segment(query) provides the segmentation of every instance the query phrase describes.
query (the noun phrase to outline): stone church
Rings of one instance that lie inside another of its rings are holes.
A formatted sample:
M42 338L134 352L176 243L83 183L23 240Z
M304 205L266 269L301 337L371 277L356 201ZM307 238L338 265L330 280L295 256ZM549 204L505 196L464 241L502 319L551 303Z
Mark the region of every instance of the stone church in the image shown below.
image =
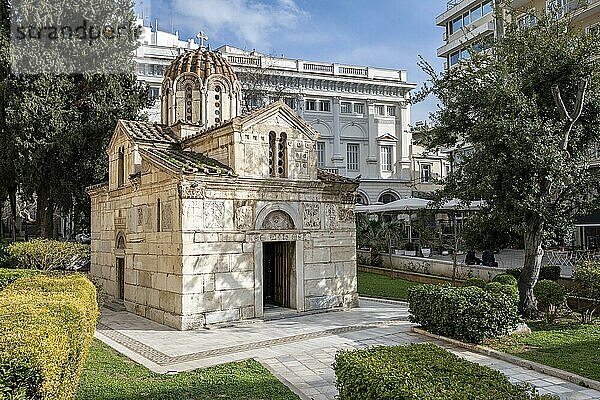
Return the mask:
M100 282L108 301L122 302L127 310L165 325L184 330L232 321L263 317L266 308L276 306L302 311L355 306L357 302L354 203L358 182L317 169L316 141L319 134L283 102L276 102L241 116L241 86L230 65L219 53L200 49L179 56L166 70L161 101L161 124L120 120L107 149L109 160L109 182L88 188L91 199L92 255L91 274Z

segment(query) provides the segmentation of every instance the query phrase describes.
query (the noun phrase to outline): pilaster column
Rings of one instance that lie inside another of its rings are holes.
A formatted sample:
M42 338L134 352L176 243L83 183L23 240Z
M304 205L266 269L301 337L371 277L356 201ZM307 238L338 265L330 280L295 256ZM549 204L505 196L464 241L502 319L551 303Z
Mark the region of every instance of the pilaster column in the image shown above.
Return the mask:
M302 117L304 117L304 114L305 102L303 94L299 94L296 99L296 106L297 104L296 110L298 114Z
M334 165L342 162L344 158L341 153L341 148L340 115L340 97L335 96L332 100L333 120L333 133L334 137L333 144L333 151L332 160Z
M377 138L378 134L377 127L375 120L374 100L370 98L367 102L368 128L368 152L367 163L377 163L378 159L377 154L378 151L377 146Z

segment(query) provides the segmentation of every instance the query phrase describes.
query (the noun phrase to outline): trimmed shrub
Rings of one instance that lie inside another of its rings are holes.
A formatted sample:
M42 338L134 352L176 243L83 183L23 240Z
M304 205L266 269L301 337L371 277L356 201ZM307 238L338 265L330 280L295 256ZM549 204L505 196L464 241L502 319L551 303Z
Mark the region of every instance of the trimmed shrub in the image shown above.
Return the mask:
M464 287L468 287L472 286L476 287L483 288L486 286L486 281L480 278L468 278L463 284L462 286Z
M564 288L557 282L550 280L539 280L533 288L534 295L538 302L538 304L544 311L547 321L551 322L557 318L558 309L565 303L566 295Z
M557 281L560 277L561 271L561 267L557 265L545 265L541 267L539 275L539 280L548 280Z
M40 275L19 279L4 289L0 298L0 369L0 392L10 390L16 393L28 393L33 390L35 394L26 398L56 399L61 400L74 398L85 359L92 341L98 314L95 289L92 283L81 274L53 276Z
M71 261L90 256L90 246L71 242L63 242L44 239L37 239L26 242L16 242L11 244L8 248L9 252L15 260L17 268L47 270L64 270Z
M573 275L574 284L573 293L576 297L576 311L580 314L582 323L591 323L593 319L593 315L600 306L600 262L596 261L580 262L575 268ZM581 298L585 298L583 302Z
M458 339L473 343L479 343L485 339L498 337L515 329L520 320L516 304L513 297L503 293L495 293L476 287L466 287L456 288L447 286L427 285L421 285L409 289L408 293L410 310L410 320L419 324L425 329L433 333Z
M511 383L506 376L495 370L463 359L433 344L411 344L406 346L387 347L381 346L358 350L342 350L337 353L333 367L336 375L336 385L339 391L339 400L369 400L392 399L417 400L460 399L511 400L540 399L557 399L552 396L539 396L530 385L516 385Z
M516 279L513 275L506 273L504 274L500 274L496 276L492 279L492 282L497 282L501 284L506 285L517 286L517 277Z
M519 301L519 294L518 289L516 285L501 284L500 282L489 282L484 288L486 291L494 293L503 293L511 297L515 302L517 305Z
M40 271L33 270L13 269L0 269L0 290L6 287L20 278L34 275L40 273Z
M8 250L8 246L3 243L0 243L0 268L9 268L13 267L16 263L16 261L13 256L12 256Z

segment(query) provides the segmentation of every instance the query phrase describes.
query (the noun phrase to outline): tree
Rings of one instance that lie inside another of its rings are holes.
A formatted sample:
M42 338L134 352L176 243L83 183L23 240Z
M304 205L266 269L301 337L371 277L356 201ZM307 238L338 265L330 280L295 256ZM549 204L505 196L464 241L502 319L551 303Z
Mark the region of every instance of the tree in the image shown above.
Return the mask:
M589 149L600 137L600 34L585 34L572 28L567 19L550 14L538 16L535 26L524 28L517 26L515 14L505 30L505 35L494 43L489 51L471 55L471 59L439 75L425 61L420 64L430 76L430 84L416 98L433 93L443 104L432 116L434 126L424 139L429 149L441 146L472 146L473 152L464 156L459 167L448 177L441 195L469 200L482 199L487 201L490 212L502 219L502 225L517 229L523 236L525 251L524 269L519 279L520 310L523 315L536 316L537 308L533 290L539 274L545 241L550 235L563 234L571 229L575 214L589 211L594 205L596 196L589 189L598 187L598 175L588 162Z
M124 31L111 38L117 31L103 30L97 42L83 43L79 41L51 40L41 45L35 41L19 43L11 56L6 50L0 54L0 61L7 71L2 77L4 90L0 105L3 146L0 169L12 206L18 189L29 199L36 199L39 236L52 237L54 213L57 209L79 215L89 215L89 201L85 192L86 187L103 179L107 170L107 159L104 151L118 119L135 119L140 109L148 106L147 88L137 85L133 70L133 50L138 46L135 32ZM133 26L134 17L131 2L127 0L89 0L57 3L49 0L20 2L18 11L10 10L10 3L3 0L3 16L18 15L15 21L27 21L28 26L61 26L69 22L75 26L94 23L100 26ZM43 62L32 57L39 46L47 46L50 55L44 53ZM8 40L8 30L0 32L0 45ZM10 55L17 72L8 69ZM89 70L90 64L98 69Z
M360 214L357 218L357 236L359 246L366 246L370 248L371 264L374 266L381 250L386 246L388 250L390 265L390 269L392 269L392 248L394 243L401 239L404 228L403 223L394 217L387 217L381 214L374 218L365 214Z
M260 65L240 67L237 73L243 92L243 109L245 113L264 106L270 101L275 101L283 99L287 95L293 95L292 87L290 86L290 82L284 82L285 77L281 71L277 70L273 61L265 57L256 60ZM298 81L292 81L291 85L298 85Z

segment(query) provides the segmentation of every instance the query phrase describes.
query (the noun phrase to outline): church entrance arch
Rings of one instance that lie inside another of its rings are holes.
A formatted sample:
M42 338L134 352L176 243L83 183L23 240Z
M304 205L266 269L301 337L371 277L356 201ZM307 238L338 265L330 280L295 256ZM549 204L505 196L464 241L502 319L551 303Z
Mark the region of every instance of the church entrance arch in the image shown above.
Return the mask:
M295 215L294 210L283 204L267 206L257 216L256 227L260 232L260 242L256 248L256 284L257 292L255 297L257 314L262 314L265 308L276 306L303 311L304 299L302 295L303 285L302 257L303 241L299 240L298 221L299 216Z

